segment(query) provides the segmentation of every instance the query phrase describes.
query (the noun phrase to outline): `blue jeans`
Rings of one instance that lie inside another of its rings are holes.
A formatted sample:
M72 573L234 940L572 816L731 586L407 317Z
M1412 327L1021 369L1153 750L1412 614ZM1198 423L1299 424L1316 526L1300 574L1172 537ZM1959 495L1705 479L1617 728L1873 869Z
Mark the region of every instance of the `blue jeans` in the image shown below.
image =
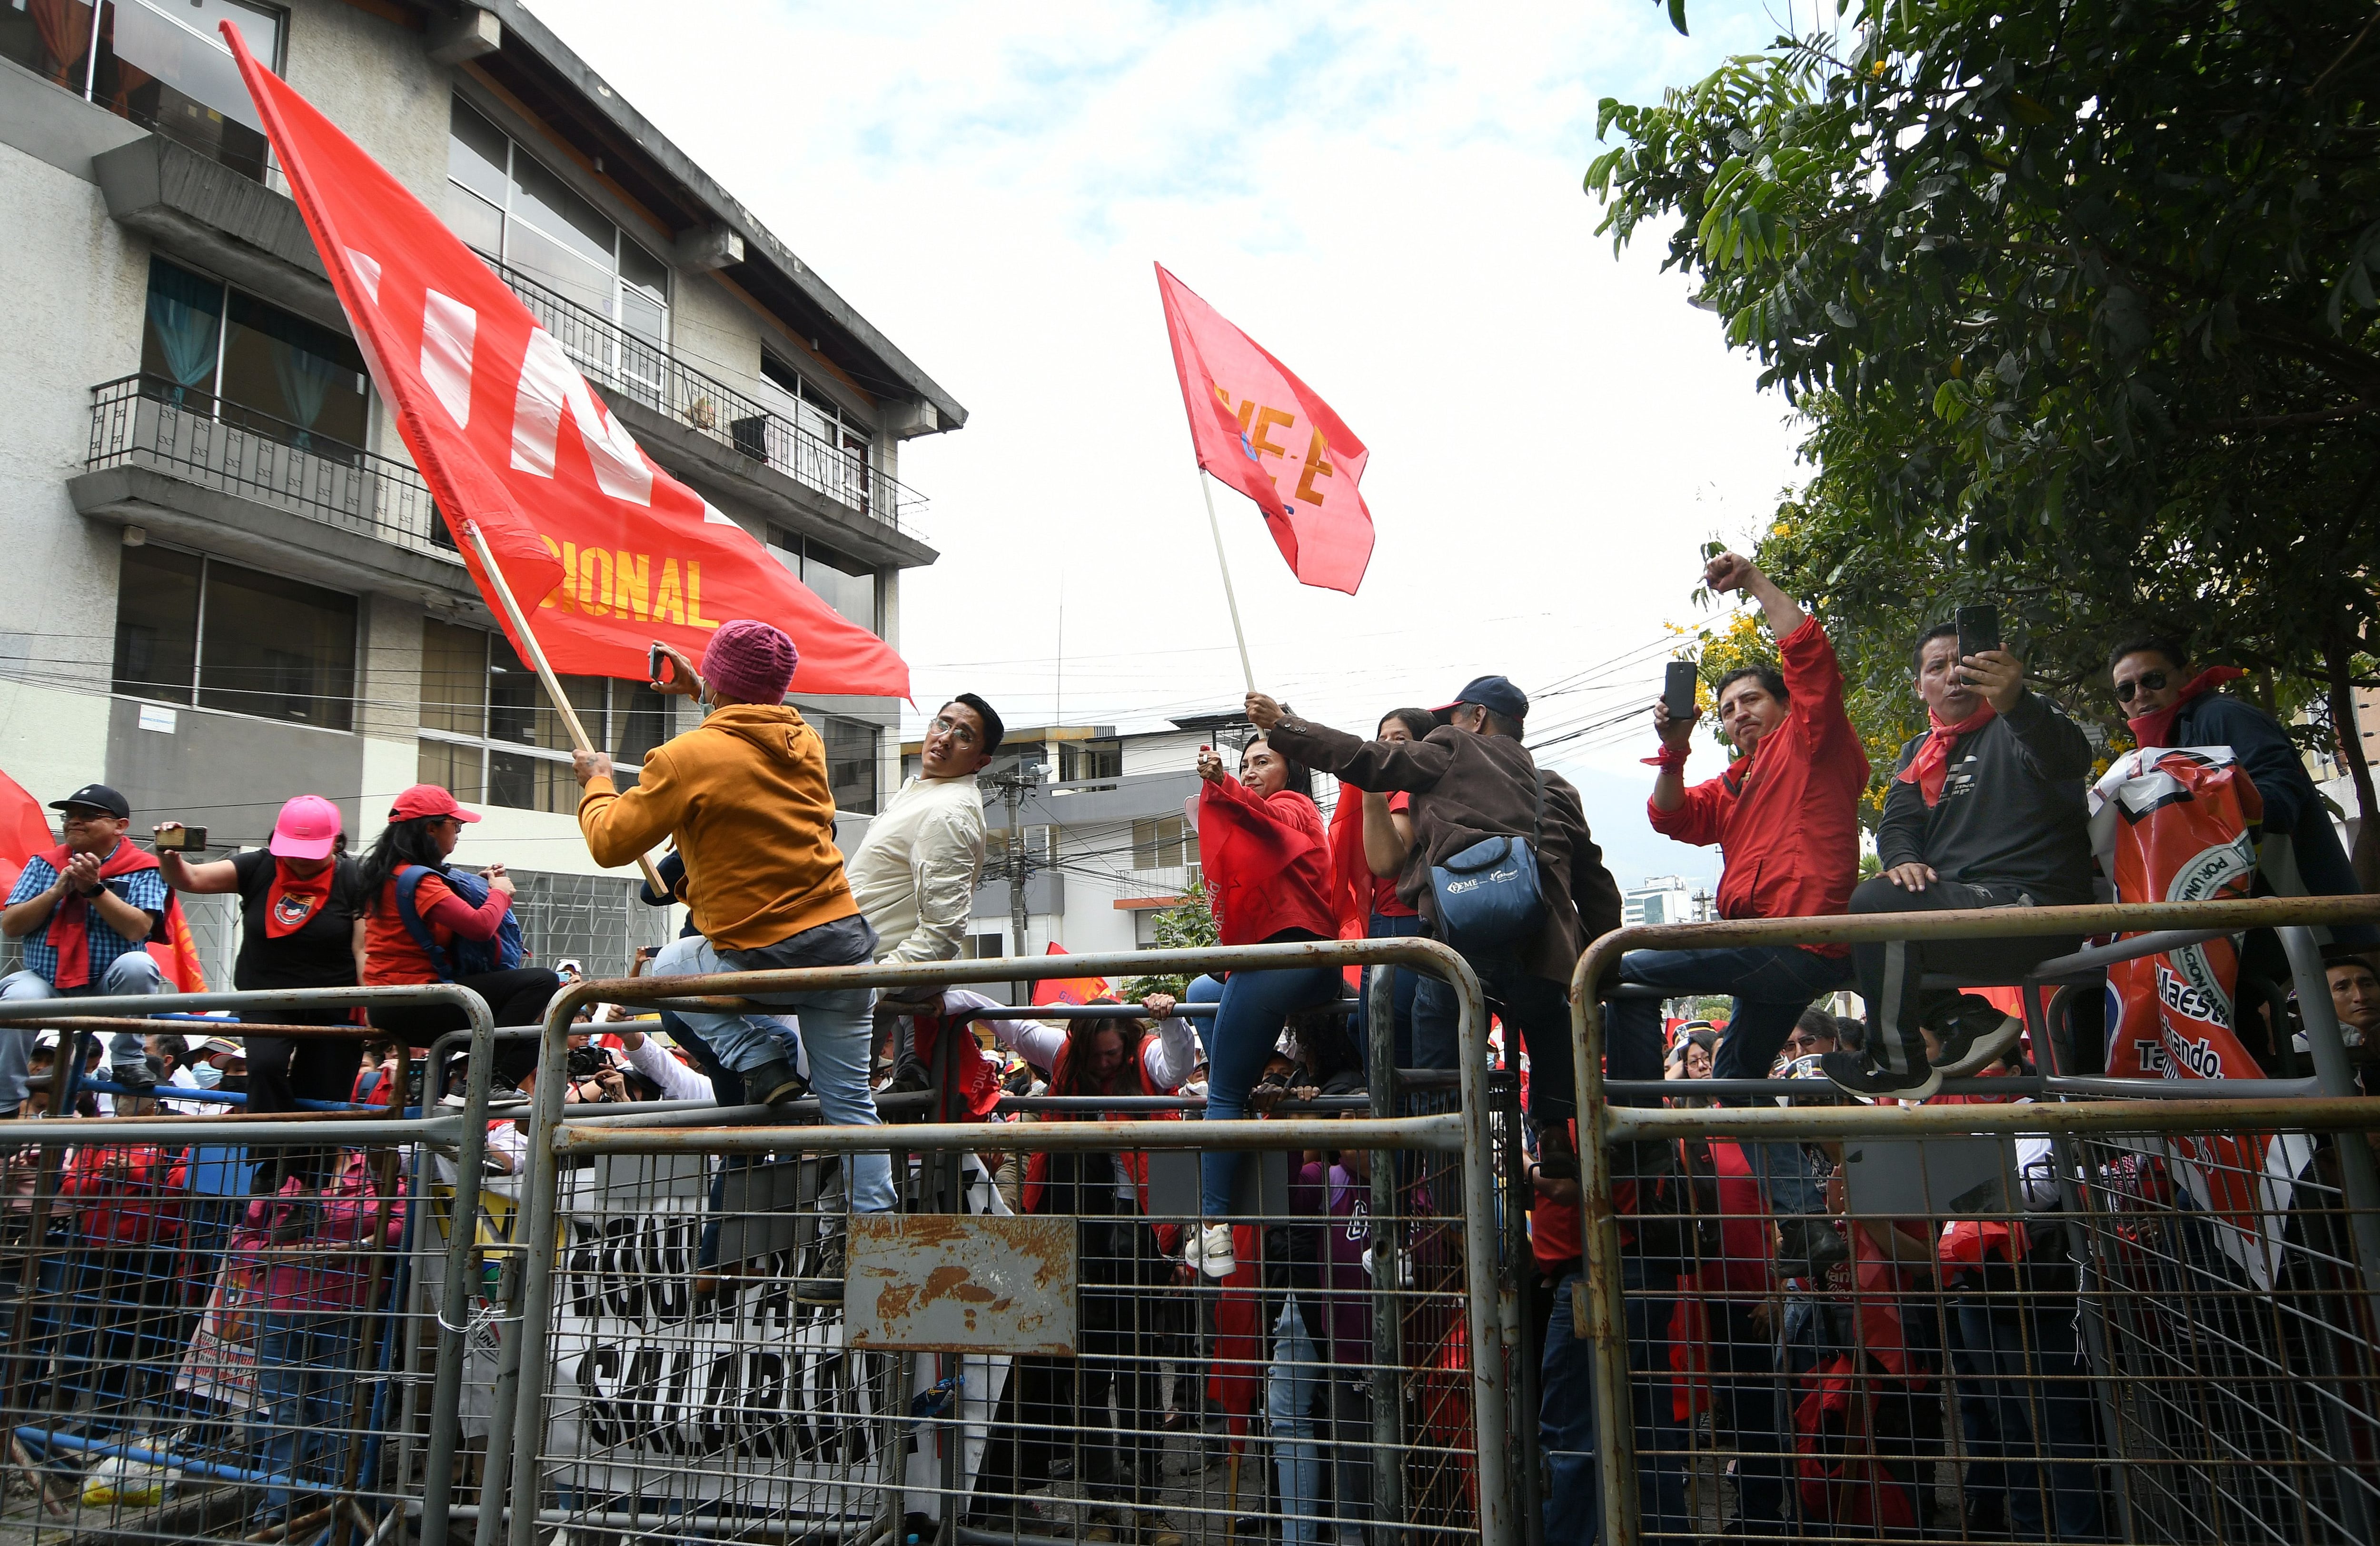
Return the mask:
M2007 1302L1969 1296L1958 1299L1949 1327L1960 1415L1970 1461L1965 1485L1970 1497L2004 1494L2008 1522L2025 1539L2044 1539L2043 1468L2031 1457L2047 1455L2047 1491L2058 1541L2097 1540L2103 1537L2100 1502L2095 1474L2092 1399L2082 1380L2089 1367L2080 1356L2071 1319L2077 1303L2070 1295L2022 1309Z
M1343 982L1338 968L1319 967L1234 971L1221 986L1213 1028L1206 1041L1210 1070L1206 1119L1225 1120L1245 1116L1247 1097L1271 1055L1289 1014L1335 1001ZM1235 1184L1243 1155L1237 1151L1207 1151L1200 1155L1202 1213L1209 1221L1231 1218ZM1191 1002L1203 1002L1198 984L1192 984Z
M1283 1546L1321 1546L1325 1524L1322 1491L1322 1450L1316 1441L1315 1405L1330 1372L1326 1357L1307 1332L1293 1296L1284 1297L1273 1333L1273 1355L1265 1382L1268 1432L1273 1446Z
M1712 1070L1714 1078L1765 1078L1801 1014L1819 996L1853 985L1851 959L1823 956L1795 945L1678 951L1635 950L1622 956L1617 975L1620 983L1658 989L1670 997L1692 993L1727 993L1734 997L1733 1012ZM1607 1005L1607 1025L1614 1041L1648 1035L1658 1043L1661 1004L1658 1000L1615 999Z
M21 968L0 980L0 998L9 1001L164 993L171 990L155 960L143 950L135 950L116 958L91 984L62 991L34 971ZM0 1028L0 1114L19 1107L27 1094L28 1053L37 1029L29 1024L22 1029ZM138 1032L121 1031L109 1036L109 1065L140 1065L144 1055L143 1041Z
M880 1124L869 1080L873 1034L872 991L859 988L771 996L767 1003L799 1011L798 1027L777 1016L678 1011L681 1019L725 1065L747 1074L778 1058L792 1064L806 1054L808 1078L828 1125L871 1126ZM851 1163L852 1206L856 1212L889 1211L896 1205L888 1154L882 1150L854 1153ZM663 948L647 970L647 977L701 975L735 969L701 936L683 936Z
M1574 1272L1563 1275L1555 1291L1541 1371L1540 1443L1549 1478L1543 1511L1544 1540L1584 1545L1598 1540L1602 1518L1593 1363L1588 1345L1574 1334L1571 1295L1584 1278ZM1643 1260L1628 1256L1621 1260L1642 1526L1645 1534L1688 1532L1694 1528L1687 1513L1682 1455L1689 1436L1671 1416L1666 1331L1672 1311L1670 1297L1648 1298Z
M1525 973L1512 949L1463 953L1478 978L1489 1010L1501 1018L1508 1030L1507 1059L1517 1067L1518 1056L1508 1037L1516 1029L1530 1059L1529 1115L1542 1127L1568 1121L1575 1113L1574 1065L1567 983ZM1436 977L1418 976L1413 1007L1414 1053L1418 1068L1451 1069L1459 1066L1459 1000L1453 986ZM1625 1061L1615 1046L1611 1077L1659 1077L1660 1052L1657 1034L1651 1044L1645 1072L1629 1073L1618 1065Z
M1392 1056L1396 1067L1414 1067L1413 1006L1420 974L1408 968L1396 968L1367 967L1363 968L1357 1025L1368 1067L1369 1053L1368 1021L1374 972L1392 969L1395 974L1391 984L1393 1026ZM1416 916L1371 915L1366 937L1377 939L1421 937L1424 921Z
M293 1490L330 1490L337 1481L322 1463L334 1454L346 1427L357 1319L346 1309L286 1309L259 1314L255 1344L259 1467L268 1479L267 1505L277 1511L290 1506Z

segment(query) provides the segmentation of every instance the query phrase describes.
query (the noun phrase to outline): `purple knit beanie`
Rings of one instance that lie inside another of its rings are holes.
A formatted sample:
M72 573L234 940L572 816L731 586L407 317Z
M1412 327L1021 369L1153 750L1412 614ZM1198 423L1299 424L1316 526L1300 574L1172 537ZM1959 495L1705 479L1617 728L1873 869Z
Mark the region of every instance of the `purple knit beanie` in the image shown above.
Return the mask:
M787 635L763 621L742 619L726 622L719 627L703 654L700 670L707 682L729 696L748 702L775 704L785 696L799 660L795 647Z

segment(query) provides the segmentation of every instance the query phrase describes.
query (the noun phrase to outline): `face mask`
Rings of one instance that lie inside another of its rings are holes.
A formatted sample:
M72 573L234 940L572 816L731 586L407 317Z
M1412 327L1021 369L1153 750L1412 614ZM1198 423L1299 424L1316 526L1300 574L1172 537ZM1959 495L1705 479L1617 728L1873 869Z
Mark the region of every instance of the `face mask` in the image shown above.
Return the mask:
M203 1062L191 1066L192 1076L200 1089L215 1089L223 1078L222 1070L212 1064Z

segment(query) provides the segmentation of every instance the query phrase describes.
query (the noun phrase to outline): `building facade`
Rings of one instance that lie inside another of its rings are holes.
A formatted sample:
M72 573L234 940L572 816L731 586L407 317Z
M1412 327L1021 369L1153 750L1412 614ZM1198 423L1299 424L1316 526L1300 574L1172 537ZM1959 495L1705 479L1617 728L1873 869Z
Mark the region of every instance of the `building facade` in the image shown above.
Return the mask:
M1622 892L1623 923L1628 926L1668 924L1694 920L1698 915L1691 890L1684 879L1675 876L1647 877L1641 885Z
M308 791L337 801L358 847L372 839L394 792L422 779L446 785L486 818L468 831L458 862L504 861L520 880L535 953L609 968L666 925L630 905L631 879L594 869L576 829L566 732L478 594L362 361L215 26L234 19L253 49L417 194L508 281L650 456L751 532L838 612L898 645L901 572L931 562L923 500L898 479L903 443L964 424L965 409L530 14L510 1L61 0L0 6L0 203L16 233L0 262L15 301L0 388L0 538L13 554L14 596L0 627L0 767L44 802L93 779L127 794L139 829L167 817L207 827L217 851L261 842L283 798ZM896 700L796 700L825 735L838 807L864 817L899 773ZM633 682L573 677L563 688L625 774L680 724L676 704Z

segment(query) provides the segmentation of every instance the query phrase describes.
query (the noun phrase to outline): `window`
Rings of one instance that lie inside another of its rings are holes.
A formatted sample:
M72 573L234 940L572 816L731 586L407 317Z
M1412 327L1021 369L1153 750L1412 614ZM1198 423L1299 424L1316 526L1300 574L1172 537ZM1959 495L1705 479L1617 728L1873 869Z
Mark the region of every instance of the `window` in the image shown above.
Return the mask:
M762 440L741 447L790 470L795 477L865 512L870 508L873 441L865 427L847 420L838 405L794 367L763 351L759 371L766 386L759 396L792 430L788 435L780 425L736 426L740 444L757 432ZM775 431L785 443L770 444L765 437Z
M876 725L835 715L806 712L805 717L817 728L824 741L831 791L837 810L856 814L874 814L878 809L878 752L880 732Z
M445 786L463 801L548 812L575 811L580 792L571 770L569 732L535 676L503 636L424 618L419 700L419 779ZM645 753L667 736L670 716L664 698L641 684L600 677L561 676L562 689L589 736L613 753L615 782L623 788L634 784Z
M768 542L783 565L838 615L873 633L881 634L877 570L863 561L849 557L816 541L781 528L772 527L768 530Z
M1170 816L1138 821L1133 822L1133 867L1135 871L1194 867L1199 862L1196 829L1182 817Z
M452 103L446 223L466 243L569 300L603 316L660 351L668 347L669 267L633 240L597 208L459 98ZM660 359L633 349L615 360L611 342L596 331L562 328L540 316L572 353L594 352L604 371L616 369L660 390Z
M1111 779L1121 777L1122 761L1120 743L1115 741L1060 742L1060 782Z
M119 693L346 731L352 728L358 607L351 596L178 550L146 544L122 550L112 689Z
M6 0L0 6L0 55L16 61L66 90L261 182L267 177L269 148L250 99L216 30L221 19L234 20L255 56L278 70L285 12L239 0L110 0L95 13L90 0Z
M370 420L370 383L359 351L351 339L176 264L152 257L142 331L141 370L144 393L310 453L349 459L360 456Z

